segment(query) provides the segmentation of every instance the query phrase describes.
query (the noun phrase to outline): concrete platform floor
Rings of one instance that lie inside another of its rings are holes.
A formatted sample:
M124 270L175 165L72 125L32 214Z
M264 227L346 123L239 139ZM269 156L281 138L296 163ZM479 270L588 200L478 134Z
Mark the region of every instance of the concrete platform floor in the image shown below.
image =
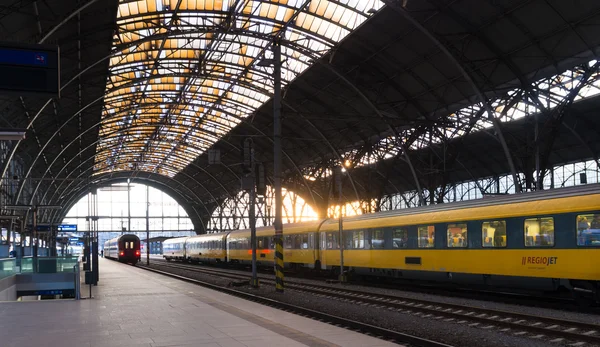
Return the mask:
M374 347L395 346L392 343L248 301L105 259L100 259L101 276L99 285L93 289L94 299L0 303L0 347L50 346L55 347L138 346L197 346L204 347L283 346L287 347L304 346L323 346ZM82 288L82 297L88 296L88 286Z

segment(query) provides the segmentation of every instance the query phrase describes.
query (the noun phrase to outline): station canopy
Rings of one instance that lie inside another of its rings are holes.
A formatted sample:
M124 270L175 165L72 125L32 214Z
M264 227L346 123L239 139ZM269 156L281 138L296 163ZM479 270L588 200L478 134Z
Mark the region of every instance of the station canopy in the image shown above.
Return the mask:
M242 121L253 113L270 99L273 92L273 67L264 63L273 58L272 48L275 40L282 42L282 85L287 85L380 9L383 5L382 1L366 0L312 1L304 0L239 1L228 0L120 0L117 17L117 28L114 36L94 169L94 174L118 171L145 171L173 177Z

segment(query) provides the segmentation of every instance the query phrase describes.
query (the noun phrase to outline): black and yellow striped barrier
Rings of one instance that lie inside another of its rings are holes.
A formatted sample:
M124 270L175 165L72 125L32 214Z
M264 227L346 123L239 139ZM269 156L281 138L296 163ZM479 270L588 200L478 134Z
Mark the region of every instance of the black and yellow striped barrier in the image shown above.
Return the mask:
M276 236L275 244L276 248L275 253L275 259L276 281L276 291L282 293L284 290L284 275L283 270L284 270L283 247L283 239L280 235Z

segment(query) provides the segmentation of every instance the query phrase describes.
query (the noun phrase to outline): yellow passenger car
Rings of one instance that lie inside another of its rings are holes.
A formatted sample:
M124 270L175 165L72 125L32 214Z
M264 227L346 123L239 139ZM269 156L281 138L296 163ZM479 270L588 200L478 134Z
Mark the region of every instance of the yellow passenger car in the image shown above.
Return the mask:
M536 288L556 289L560 286L575 287L597 293L600 281L600 268L595 263L600 257L600 185L589 186L515 195L372 214L344 219L343 245L344 251L344 265L352 272L375 275L511 286L515 285ZM338 220L327 220L320 229L320 259L322 268L340 268ZM594 225L589 221L598 220Z
M192 262L215 263L227 262L227 256L225 248L227 233L220 233L218 234L208 234L200 235L188 238L185 246L187 259Z
M318 228L323 221L310 222L284 225L283 232L284 254L284 266L289 267L296 267L300 266L312 268L318 263L318 244L316 236ZM250 264L252 259L252 254L250 240L250 230L242 230L229 233L227 240L227 254L229 261L244 264ZM275 235L274 227L267 227L257 228L257 260L261 266L268 265L272 265L274 261L275 251L274 237Z

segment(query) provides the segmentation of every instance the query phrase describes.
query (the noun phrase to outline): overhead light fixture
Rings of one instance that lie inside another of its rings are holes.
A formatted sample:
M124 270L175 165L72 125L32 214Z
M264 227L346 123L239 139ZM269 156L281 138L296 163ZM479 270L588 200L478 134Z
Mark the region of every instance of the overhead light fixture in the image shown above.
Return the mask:
M4 128L0 128L0 140L15 140L17 141L24 140L26 136L26 129L20 129Z

